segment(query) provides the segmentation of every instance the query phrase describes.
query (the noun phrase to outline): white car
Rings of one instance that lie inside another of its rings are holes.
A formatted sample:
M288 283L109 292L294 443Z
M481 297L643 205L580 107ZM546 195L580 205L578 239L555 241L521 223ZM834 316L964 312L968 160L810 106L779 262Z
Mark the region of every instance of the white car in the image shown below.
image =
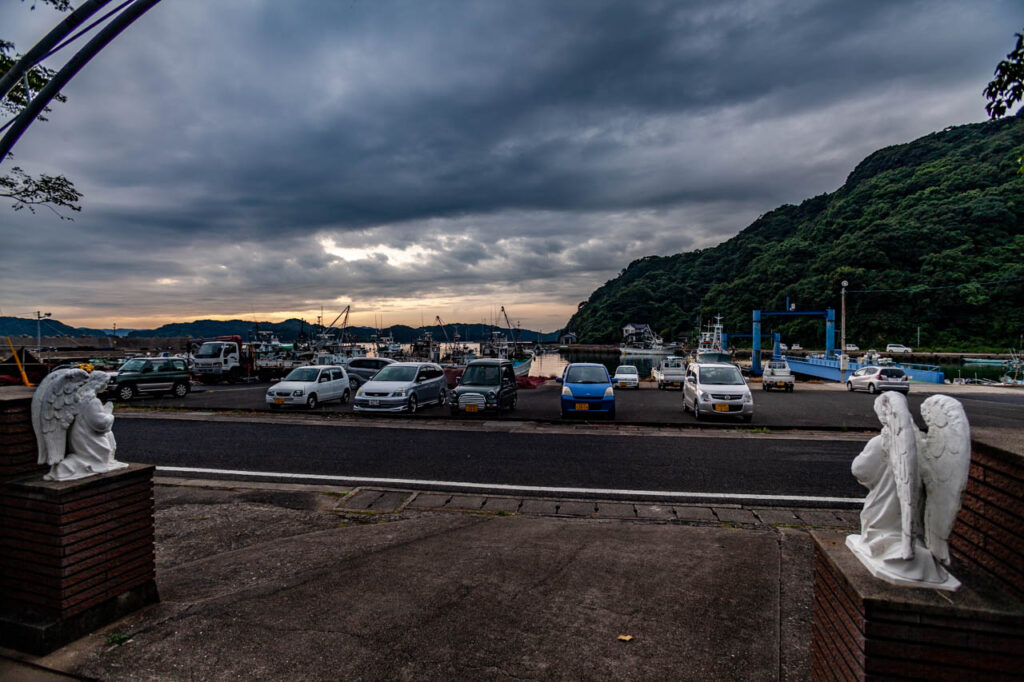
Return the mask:
M886 348L886 352L893 353L913 353L912 349L901 344L888 344Z
M614 375L612 381L613 386L621 388L639 388L639 372L637 367L632 365L622 365L617 367Z
M744 422L751 422L753 415L753 400L751 392L739 369L735 365L720 363L691 363L687 369L686 378L683 389L683 410L691 409L696 420L700 420L710 415L739 416Z
M846 344L845 349L846 352L855 352L859 351L859 347L857 345L853 344Z
M305 366L294 369L282 380L268 389L266 395L266 402L272 408L278 408L289 405L304 405L311 410L321 404L335 399L344 404L349 400L351 393L348 375L342 366Z
M784 343L780 343L779 346L780 351L787 351L789 350L788 345Z
M793 344L791 348L792 351L802 350L802 346L799 344Z

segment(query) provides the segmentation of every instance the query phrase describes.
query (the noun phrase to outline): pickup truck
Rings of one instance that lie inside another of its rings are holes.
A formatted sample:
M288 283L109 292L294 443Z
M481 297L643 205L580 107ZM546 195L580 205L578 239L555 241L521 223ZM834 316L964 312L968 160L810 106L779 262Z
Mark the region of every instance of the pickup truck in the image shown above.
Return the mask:
M762 377L762 390L767 391L775 389L782 389L791 393L794 389L795 381L788 364L785 360L771 360L766 363Z
M657 382L659 390L663 390L669 387L675 387L681 390L686 376L686 362L684 358L676 356L668 356L661 361L658 366L652 370L652 376Z

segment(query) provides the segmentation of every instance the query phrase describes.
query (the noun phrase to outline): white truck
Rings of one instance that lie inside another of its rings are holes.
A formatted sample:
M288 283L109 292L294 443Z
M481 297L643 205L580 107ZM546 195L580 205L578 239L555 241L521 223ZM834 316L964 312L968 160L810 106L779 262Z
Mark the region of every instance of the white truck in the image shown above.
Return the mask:
M770 360L765 364L762 376L762 390L767 391L777 389L781 389L791 393L794 390L795 380L787 361L783 360Z
M199 381L205 384L214 384L224 381L234 383L244 376L249 375L249 356L240 336L223 336L203 340L193 354L194 364L194 374Z
M656 368L652 369L652 376L657 382L659 390L663 390L669 387L682 388L686 375L686 362L684 358L676 356L669 356L661 360Z

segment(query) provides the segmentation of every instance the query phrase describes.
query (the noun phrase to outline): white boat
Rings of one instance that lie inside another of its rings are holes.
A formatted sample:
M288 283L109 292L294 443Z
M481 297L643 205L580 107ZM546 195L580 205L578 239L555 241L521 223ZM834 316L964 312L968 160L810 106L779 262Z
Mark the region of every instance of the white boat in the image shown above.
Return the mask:
M521 359L514 359L512 360L514 372L516 376L529 376L529 372L531 368L533 356L531 353L528 357Z
M696 353L696 361L704 363L732 363L731 353L722 346L723 326L721 322L722 316L718 315L715 319L715 324L709 324L707 330L701 332Z

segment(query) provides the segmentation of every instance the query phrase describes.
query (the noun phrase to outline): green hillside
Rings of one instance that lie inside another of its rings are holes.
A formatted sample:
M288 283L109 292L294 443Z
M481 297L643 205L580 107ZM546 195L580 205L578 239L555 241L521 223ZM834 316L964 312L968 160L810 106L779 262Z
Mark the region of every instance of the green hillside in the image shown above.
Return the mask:
M650 256L631 263L618 277L598 288L570 319L565 328L576 331L583 343L618 342L626 322L646 322L667 338L694 336L696 321L721 313L727 332L750 334L752 309L783 310L787 297L802 310L839 309L841 280L850 281L847 299L847 338L863 348L894 342L916 345L919 326L922 346L951 349L1020 347L1024 325L1024 177L1016 173L1024 139L1024 115L1001 120L955 127L873 153L857 166L840 189L805 201L798 206L784 205L764 215L733 238L713 248L667 256ZM809 317L784 322L773 320L763 326L783 333L783 340L823 348L824 324Z

